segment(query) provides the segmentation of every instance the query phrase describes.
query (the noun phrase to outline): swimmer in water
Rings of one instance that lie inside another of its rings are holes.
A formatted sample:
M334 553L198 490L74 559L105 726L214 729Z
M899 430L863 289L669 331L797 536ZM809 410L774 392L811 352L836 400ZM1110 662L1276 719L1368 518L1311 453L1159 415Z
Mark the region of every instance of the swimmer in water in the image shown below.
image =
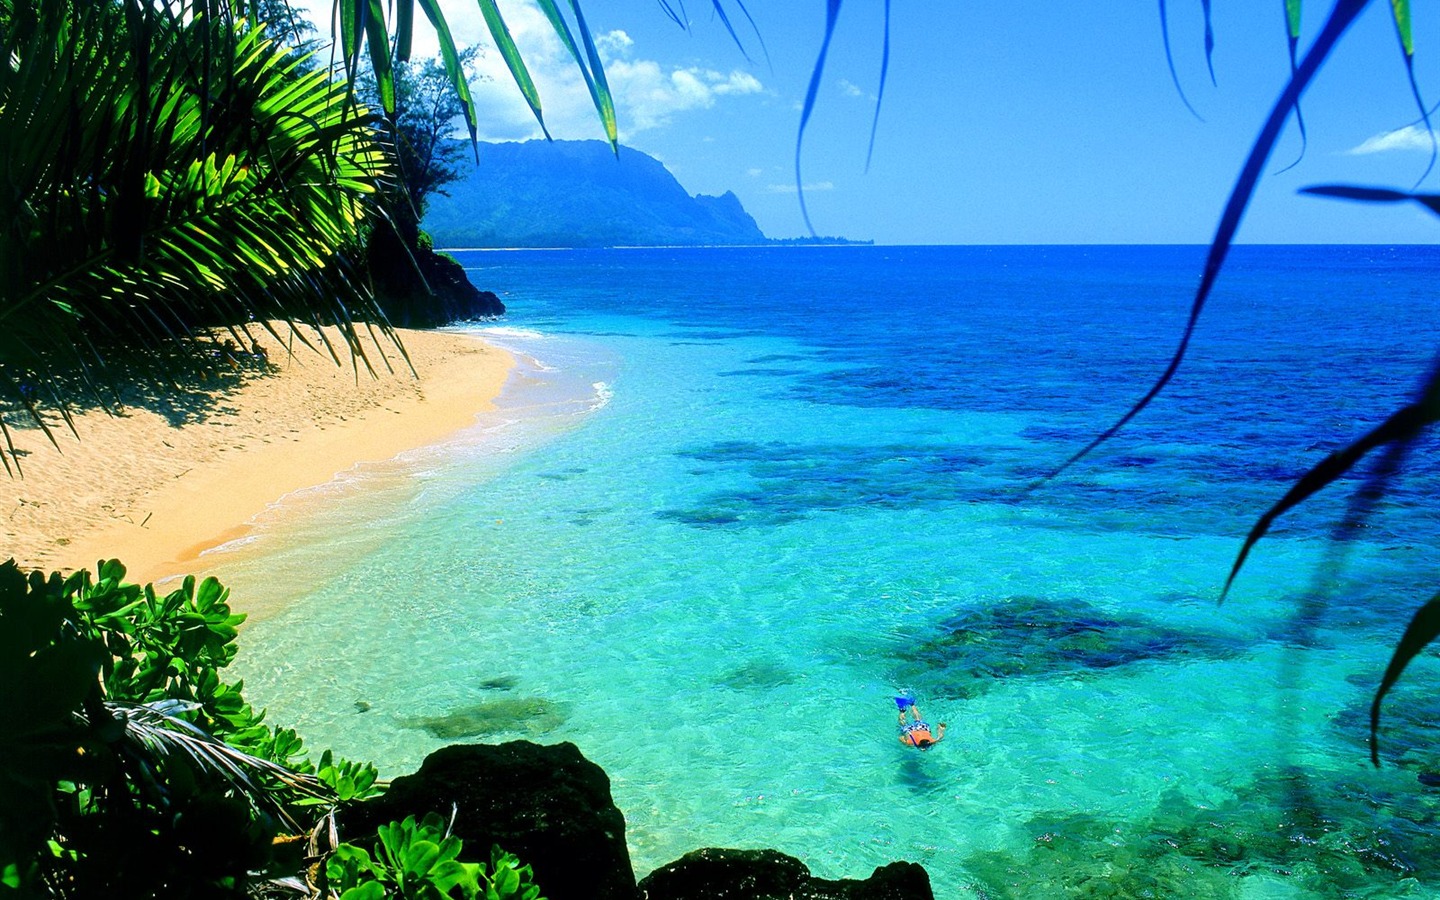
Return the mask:
M924 721L913 699L903 695L895 698L899 712L900 742L908 746L912 746L920 750L926 750L943 740L947 726L945 722L939 723L938 729L933 731L930 725ZM907 722L907 709L911 717Z

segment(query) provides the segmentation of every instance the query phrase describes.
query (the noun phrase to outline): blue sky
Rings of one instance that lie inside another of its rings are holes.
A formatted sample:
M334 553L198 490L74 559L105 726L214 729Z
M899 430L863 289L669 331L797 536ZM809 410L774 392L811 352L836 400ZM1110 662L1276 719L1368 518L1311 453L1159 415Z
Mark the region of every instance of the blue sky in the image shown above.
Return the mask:
M1095 0L1036 5L894 1L890 77L870 171L864 163L880 63L881 2L853 0L845 4L802 156L809 208L817 232L891 243L1206 243L1249 145L1288 75L1282 2L1215 4L1215 87L1205 71L1199 0L1170 0L1171 34L1179 76L1203 123L1182 105L1166 69L1155 2ZM690 30L679 29L652 0L586 0L583 9L602 43L618 105L622 142L660 158L691 193L734 191L771 237L798 236L804 229L794 192L793 157L799 111L824 28L824 0L749 1L769 53L769 63L733 3L729 7L751 60L744 58L704 0L689 0ZM1429 152L1423 129L1402 130L1417 118L1387 3L1375 0L1310 91L1304 104L1310 140L1306 157L1293 170L1265 177L1238 238L1243 242L1432 242L1440 240L1440 220L1415 205L1371 207L1296 195L1306 184L1341 183L1410 187L1424 172ZM500 1L536 79L554 136L597 139L602 134L582 84L539 13L524 0ZM510 141L539 135L495 51L489 50L475 88L485 138ZM460 43L488 43L474 0L441 0ZM1415 66L1428 101L1440 100L1440 66L1432 66L1422 27ZM1292 121L1269 167L1275 172L1296 158L1300 143ZM1317 29L1329 5L1310 0L1302 48ZM1440 193L1440 172L1422 187Z

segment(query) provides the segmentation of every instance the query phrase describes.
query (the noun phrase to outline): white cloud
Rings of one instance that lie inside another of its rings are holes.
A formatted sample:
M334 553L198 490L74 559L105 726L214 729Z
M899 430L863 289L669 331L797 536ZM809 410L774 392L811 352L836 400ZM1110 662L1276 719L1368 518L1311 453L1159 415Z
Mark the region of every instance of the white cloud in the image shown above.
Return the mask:
M633 39L623 30L614 30L595 37L596 46L603 56L614 57L627 55L634 45Z
M739 69L726 72L697 67L681 68L638 57L635 42L625 31L617 30L595 36L615 105L622 141L629 134L666 126L678 115L711 108L723 98L762 93L765 87L752 75ZM506 22L540 96L546 124L554 138L603 138L603 131L583 79L575 63L534 0L513 0L501 3ZM458 47L480 44L484 49L477 66L479 78L471 85L482 139L518 140L542 136L500 53L493 46L475 0L439 0ZM417 16L413 54L416 59L438 54L434 33L422 16ZM322 35L329 35L330 0L291 0L297 9L308 8Z
M864 96L865 92L858 86L844 78L838 80L838 85L841 91L845 96L858 98Z
M1411 125L1403 128L1374 135L1346 153L1353 155L1359 155L1397 151L1422 151L1429 152L1433 147L1431 134L1423 126Z
M767 193L784 194L797 194L797 187L793 184L771 184L766 187ZM834 190L835 186L833 182L827 181L804 184L804 190L808 193Z
M738 70L726 74L714 70L695 68L675 68L668 71L657 62L650 60L615 59L606 62L606 72L617 106L624 116L626 130L632 133L664 126L678 113L713 107L718 97L758 93L764 89L759 81L749 74Z
M745 171L748 176L753 178L758 177L763 174L764 170L760 168L750 168Z

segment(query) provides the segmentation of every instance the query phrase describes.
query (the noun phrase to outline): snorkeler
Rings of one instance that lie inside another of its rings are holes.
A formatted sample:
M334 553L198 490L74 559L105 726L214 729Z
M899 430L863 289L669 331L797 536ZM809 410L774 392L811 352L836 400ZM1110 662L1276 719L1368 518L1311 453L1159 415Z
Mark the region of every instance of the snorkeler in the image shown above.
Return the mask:
M938 730L932 731L931 726L924 721L913 699L907 695L903 694L894 698L899 711L900 743L922 750L927 750L944 738L947 725L943 722L939 723ZM912 718L907 722L906 712L907 708Z

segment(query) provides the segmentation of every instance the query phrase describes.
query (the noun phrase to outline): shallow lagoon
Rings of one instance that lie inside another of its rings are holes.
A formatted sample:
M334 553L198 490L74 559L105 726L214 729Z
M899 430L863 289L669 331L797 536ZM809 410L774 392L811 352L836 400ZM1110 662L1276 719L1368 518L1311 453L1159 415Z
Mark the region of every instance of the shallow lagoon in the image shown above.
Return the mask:
M1425 293L1440 268L1435 250L1239 248L1176 385L1097 459L1033 494L1021 489L1125 409L1174 346L1201 255L1196 248L863 248L464 254L475 282L503 293L512 315L487 335L524 359L499 409L459 439L311 493L256 537L257 557L221 568L241 607L259 601L238 662L252 700L320 745L403 773L470 721L481 739L571 740L609 772L639 875L698 846L770 846L804 859L822 877L860 877L893 858L924 862L940 896L1420 897L1437 887L1436 792L1416 779L1431 766L1427 704L1440 668L1425 658L1398 696L1386 767L1368 766L1361 718L1405 612L1429 597L1427 557L1440 525L1423 498L1435 488L1435 465L1423 462L1332 578L1317 580L1341 494L1282 520L1222 608L1215 596L1252 517L1298 473L1406 397L1440 336ZM911 687L929 718L951 723L946 743L923 755L897 743L891 693Z

